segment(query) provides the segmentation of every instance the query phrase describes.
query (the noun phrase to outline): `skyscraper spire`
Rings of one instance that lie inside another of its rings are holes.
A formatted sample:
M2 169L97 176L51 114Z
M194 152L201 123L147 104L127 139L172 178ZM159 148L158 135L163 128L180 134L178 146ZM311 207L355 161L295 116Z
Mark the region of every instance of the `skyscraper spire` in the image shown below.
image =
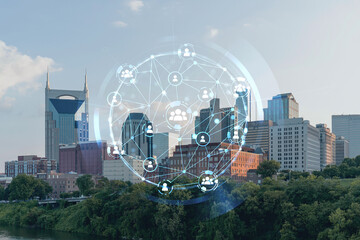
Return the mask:
M87 78L87 71L85 68L85 80L84 87L84 91L88 92Z
M50 89L49 78L49 70L47 67L47 76L46 89Z

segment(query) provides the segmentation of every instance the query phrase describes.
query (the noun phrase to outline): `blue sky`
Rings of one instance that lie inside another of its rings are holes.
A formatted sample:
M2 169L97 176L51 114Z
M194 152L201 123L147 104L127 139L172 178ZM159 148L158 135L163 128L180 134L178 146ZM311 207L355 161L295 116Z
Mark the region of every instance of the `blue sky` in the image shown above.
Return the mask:
M44 155L44 91L47 65L50 67L50 84L52 88L83 89L84 72L87 67L90 95L90 104L95 105L95 97L98 89L109 70L118 63L130 62L156 46L165 39L174 38L186 42L214 42L237 55L241 42L245 41L256 49L273 74L278 86L269 91L263 91L262 95L265 105L268 98L277 93L274 89L278 88L282 92L292 92L299 103L301 116L310 120L312 124L325 123L331 126L331 114L342 114L359 113L358 102L359 75L358 71L360 32L360 2L347 0L341 1L241 1L237 0L227 1L192 0L176 1L147 0L105 1L33 1L0 1L0 172L4 169L3 161L16 159L17 155L26 154ZM259 88L266 83L266 78L258 80Z

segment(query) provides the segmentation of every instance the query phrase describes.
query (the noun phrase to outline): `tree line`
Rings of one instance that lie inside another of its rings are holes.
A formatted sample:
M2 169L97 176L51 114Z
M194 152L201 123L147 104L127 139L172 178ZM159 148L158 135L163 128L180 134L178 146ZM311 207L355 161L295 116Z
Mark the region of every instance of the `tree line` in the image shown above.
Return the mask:
M156 187L144 183L132 184L128 182L101 180L96 185L92 185L88 177L81 191L90 193L92 197L76 205L68 206L61 204L59 208L45 207L39 207L35 201L10 204L0 204L0 224L28 226L72 232L92 234L115 239L123 238L140 239L253 239L278 239L282 240L303 239L336 240L341 239L360 239L360 179L355 178L350 180L342 179L342 175L321 175L325 170L319 174L310 175L292 172L289 179L286 172L280 173L277 180L268 177L264 178L262 185L257 185L253 183L236 183L227 178L227 182L215 191L206 194L207 201L198 204L188 205L174 204L170 205L159 202L149 200L149 196L159 197ZM180 199L185 200L197 198L204 195L197 189L189 189L180 191L174 191L170 196L164 197L170 200ZM258 171L272 176L278 165L271 160L259 166ZM349 167L358 167L358 158L344 161ZM185 183L191 180L184 178L178 178L181 182Z

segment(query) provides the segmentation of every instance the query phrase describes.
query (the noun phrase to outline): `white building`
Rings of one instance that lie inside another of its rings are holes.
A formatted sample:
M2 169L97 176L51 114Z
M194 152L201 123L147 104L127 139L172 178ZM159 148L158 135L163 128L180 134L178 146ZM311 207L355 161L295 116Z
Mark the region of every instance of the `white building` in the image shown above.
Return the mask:
M320 170L320 133L318 129L310 125L309 121L302 118L294 118L292 119L288 119L277 121L278 125L270 127L270 153L269 159L273 159L278 161L282 164L280 170L307 171L311 172Z
M336 150L335 142L336 136L330 130L327 126L326 124L317 124L316 127L320 132L320 159L321 169L323 169L328 165L335 165L336 161L336 157L335 148Z
M127 167L121 159L108 160L104 160L103 163L103 176L109 179L110 180L116 180L129 181L133 183L138 183L142 181L141 178L143 175L144 170L143 165L143 160L140 160L140 158L141 157L137 158L130 156L123 156L129 165ZM138 175L133 172L132 170L133 170L138 173Z
M333 115L332 118L332 129L333 133L337 136L341 136L345 137L345 139L349 141L349 149L350 153L349 158L353 158L360 154L360 115Z

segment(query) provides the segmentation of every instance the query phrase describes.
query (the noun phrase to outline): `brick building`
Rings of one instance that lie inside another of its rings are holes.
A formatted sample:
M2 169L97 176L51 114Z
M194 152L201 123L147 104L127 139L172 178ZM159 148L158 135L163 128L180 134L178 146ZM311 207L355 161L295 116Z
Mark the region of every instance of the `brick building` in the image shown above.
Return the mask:
M87 142L75 144L60 146L59 155L59 172L62 173L75 172L79 174L83 174L102 175L103 169L103 160L111 159L107 153L107 145L106 141L93 141L91 142Z
M223 170L225 176L230 176L236 180L245 180L249 169L256 169L263 160L265 156L261 152L256 153L254 149L246 147L242 147L242 149L239 153L239 146L235 145L230 145L227 143L223 143L219 146L220 143L210 143L206 148L200 149L197 144L193 144L177 146L174 153L174 156L166 160L169 169L165 170L167 172L162 172L161 175L166 175L171 179L186 168L187 176L191 178L192 177L201 175L206 170L213 170L220 174ZM228 167L231 162L233 163Z
M54 160L49 161L45 158L39 157L36 155L27 155L23 156L18 156L18 160L5 162L5 173L7 177L15 177L20 174L32 175L34 176L38 174L39 173L46 173L51 171L52 170L56 170L56 161Z

